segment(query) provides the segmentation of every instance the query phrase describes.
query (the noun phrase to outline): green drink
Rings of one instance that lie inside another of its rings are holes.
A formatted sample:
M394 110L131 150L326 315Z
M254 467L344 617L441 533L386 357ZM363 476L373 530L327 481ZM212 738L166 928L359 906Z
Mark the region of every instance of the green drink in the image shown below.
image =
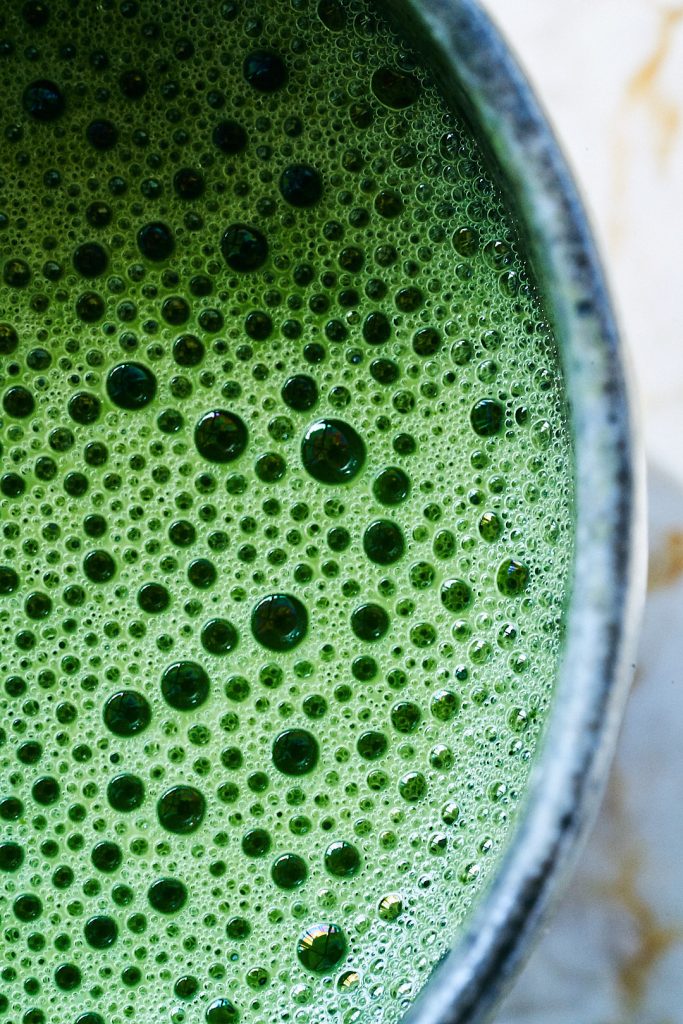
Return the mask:
M506 848L552 697L571 559L572 459L557 352L514 226L468 127L447 109L427 75L365 2L169 3L12 3L0 15L3 153L0 199L1 322L0 631L2 678L0 889L6 955L0 999L3 1018L28 1024L105 1024L126 1019L285 1022L399 1020L472 911Z

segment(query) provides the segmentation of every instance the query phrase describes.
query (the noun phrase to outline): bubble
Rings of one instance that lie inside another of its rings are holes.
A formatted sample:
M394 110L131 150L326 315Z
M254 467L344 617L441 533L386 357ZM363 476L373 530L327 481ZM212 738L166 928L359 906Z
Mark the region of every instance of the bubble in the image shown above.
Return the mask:
M363 537L363 548L367 556L372 562L384 566L394 564L403 556L405 549L405 544L402 532L399 526L390 520L376 520L366 528Z
M414 334L412 344L413 350L419 357L426 358L435 355L441 347L442 341L440 333L434 327L426 327L419 330Z
M346 15L344 9L337 0L318 0L317 9L318 16L322 22L330 31L337 32L342 31L346 24Z
M341 484L352 480L362 469L365 459L365 446L363 440L349 424L337 419L321 419L310 425L305 433L301 448L302 463L307 472L320 482L330 484Z
M202 667L193 661L181 661L171 664L164 672L161 679L161 688L162 694L167 704L177 710L184 711L192 710L202 705L208 699L210 686L208 675Z
M175 997L186 1000L192 999L199 989L199 983L196 977L189 975L183 975L175 981L173 990Z
M227 119L218 123L214 128L212 134L212 140L215 146L222 152L226 154L233 155L243 151L246 147L247 143L247 135L243 126L234 120Z
M35 781L31 789L31 794L34 800L39 804L43 806L48 806L54 804L59 799L60 793L60 789L59 784L55 778L50 776L45 776Z
M173 914L182 909L187 900L187 889L183 882L175 878L166 877L153 882L148 891L148 900L153 909L164 914Z
M376 382L382 385L387 386L393 384L399 379L400 373L398 365L392 359L374 359L370 366L370 371L371 375Z
M183 334L174 341L173 348L173 356L174 360L179 366L188 367L194 367L199 365L202 361L205 355L205 349L203 343L195 335L189 334Z
M157 614L163 612L168 608L170 601L170 596L166 588L159 584L150 583L144 585L138 590L137 599L138 605L143 612L150 614Z
M60 966L55 970L54 979L57 987L66 992L72 991L80 986L81 980L81 971L76 965L66 963Z
M68 406L68 412L70 417L77 423L83 425L90 425L94 423L99 419L101 411L101 403L98 397L88 392L78 392L69 399Z
M333 876L341 878L350 878L357 874L361 866L361 859L356 847L345 841L335 841L328 846L325 852L324 861L327 871Z
M7 390L3 396L3 409L9 416L22 419L31 415L35 408L35 401L31 392L23 386L14 386Z
M335 924L321 923L309 927L298 940L296 950L298 958L303 967L313 973L320 974L325 974L335 969L345 956L347 949L347 944L345 936L341 928Z
M390 893L382 898L378 907L378 915L381 920L388 922L392 922L397 920L403 912L403 900L399 893Z
M24 923L33 921L37 919L41 916L43 909L42 902L39 897L31 893L27 893L18 896L14 901L13 906L13 910L16 917Z
M100 244L93 242L83 244L76 249L73 258L73 264L76 271L84 277L89 278L93 278L99 276L104 273L107 268L108 263L108 259L106 251Z
M118 936L118 928L114 919L106 915L100 915L89 918L84 927L84 936L87 943L93 948L99 950L105 949L111 947L115 942Z
M391 710L391 721L394 728L399 732L405 734L410 734L415 732L421 721L422 716L419 706L413 702L407 701L402 701L395 704Z
M212 1001L206 1010L205 1017L207 1024L234 1024L239 1018L239 1014L236 1008L230 1000L226 998L219 998Z
M523 593L527 588L529 581L529 568L518 559L508 558L501 563L496 574L496 584L500 593L507 597L516 597Z
M36 29L44 27L49 20L50 12L46 4L37 0L28 0L23 4L22 11L22 15L25 21L31 28Z
M399 792L403 799L410 803L414 803L420 800L426 795L427 789L427 785L425 777L419 772L412 771L404 774L399 780L398 788Z
M317 740L311 733L303 729L296 728L286 730L278 735L273 744L272 753L273 762L276 768L284 774L292 776L300 776L310 773L315 767L318 761L319 751Z
M175 240L173 232L167 224L158 221L146 224L140 228L137 234L137 243L142 256L153 262L163 262L169 259L175 249Z
M292 890L300 887L306 880L308 873L306 862L296 854L286 853L278 857L274 862L271 869L271 876L275 884L280 888L286 890Z
M284 199L291 205L298 208L307 208L313 206L319 202L322 196L322 179L319 171L308 164L295 164L287 166L283 171L279 183L280 191Z
M140 693L130 690L122 690L109 697L104 705L103 720L108 729L116 735L123 737L128 737L136 735L145 730L151 721L151 710L148 702Z
M383 344L391 337L391 325L387 317L383 312L375 311L368 314L363 322L362 331L364 340L369 344L374 346Z
M351 628L358 639L368 642L375 642L384 637L389 628L389 616L382 606L372 603L365 603L354 610L351 616Z
M55 82L45 79L38 79L27 86L23 92L22 103L25 112L35 120L44 123L56 120L63 114L65 107L65 99L61 89Z
M241 845L243 853L248 857L255 858L265 856L270 850L272 843L270 835L266 830L259 828L249 830L243 837Z
M404 109L415 103L420 94L420 84L414 76L388 67L383 67L374 72L371 82L372 92L381 103L392 109Z
M115 574L116 570L116 564L110 553L104 550L99 549L88 552L83 561L83 570L88 579L92 582L99 584L109 582Z
M29 266L24 260L18 259L11 259L6 262L3 269L3 282L10 287L17 288L25 288L29 283L31 279L31 271Z
M86 139L95 149L101 152L105 152L113 149L118 140L118 131L115 125L110 120L104 119L96 119L89 123L86 130Z
M109 805L115 810L126 813L137 809L143 804L145 796L145 787L143 781L138 776L128 773L121 773L108 782L106 794Z
M139 100L147 93L149 85L146 76L143 71L136 69L129 69L121 73L118 80L120 90L127 99L134 100Z
M218 463L225 463L233 461L241 455L247 444L247 429L241 418L234 413L225 410L217 409L203 415L196 425L194 435L195 444L200 455L210 461Z
M199 198L203 195L205 187L205 181L201 172L197 169L186 167L179 170L174 174L173 183L175 193L181 200L193 200Z
M238 634L236 628L227 620L219 618L214 618L205 623L201 631L201 642L204 649L207 653L220 656L228 653L236 648L238 641Z
M157 803L157 813L160 824L170 832L184 835L195 831L202 823L205 812L205 800L201 792L194 787L186 785L177 785L164 792Z
M273 594L262 598L253 609L251 617L251 628L255 639L270 650L283 652L293 650L304 638L308 628L308 614L305 607L299 599L292 595L284 594Z
M121 849L117 844L109 841L103 841L96 844L91 853L91 860L94 867L103 872L108 873L114 872L120 867L123 858Z
M0 870L10 872L18 870L24 859L24 850L20 845L14 842L4 842L0 844Z
M500 403L491 399L482 399L475 404L471 411L470 418L473 429L480 436L489 437L500 433L504 422L504 410Z
M460 579L447 579L442 584L440 594L442 604L448 611L454 614L459 614L466 610L472 603L472 591L470 586L464 581Z
M268 257L268 243L264 234L256 228L245 224L235 223L228 227L223 234L221 241L221 251L224 259L231 270L240 273L251 272L260 268L266 261Z
M243 70L244 77L248 84L259 92L268 93L276 92L285 85L287 78L287 70L281 56L273 50L255 50L244 59Z
M299 374L288 378L285 382L281 392L283 400L288 407L295 411L302 412L310 409L318 402L318 388L314 378L304 374Z
M369 761L373 761L382 757L386 752L388 748L388 742L386 736L378 731L371 730L363 733L358 739L357 744L357 750L361 757Z
M11 355L16 349L18 345L18 335L14 327L7 323L0 322L0 355Z

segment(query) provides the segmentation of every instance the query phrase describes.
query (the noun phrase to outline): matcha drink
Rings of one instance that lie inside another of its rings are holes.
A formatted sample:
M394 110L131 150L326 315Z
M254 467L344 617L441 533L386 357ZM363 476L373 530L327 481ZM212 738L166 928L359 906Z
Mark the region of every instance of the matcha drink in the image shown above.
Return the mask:
M99 0L7 0L0 14L0 709L0 907L3 922L0 1019L18 1024L380 1022L397 1023L465 923L506 849L552 699L572 555L572 455L556 346L512 219L466 124L446 107L428 75L364 0Z

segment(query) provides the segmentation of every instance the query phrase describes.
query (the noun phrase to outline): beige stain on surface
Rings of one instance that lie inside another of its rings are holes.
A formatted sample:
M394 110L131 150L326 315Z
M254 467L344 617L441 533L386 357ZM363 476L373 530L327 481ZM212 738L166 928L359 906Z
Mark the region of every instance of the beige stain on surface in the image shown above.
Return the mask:
M655 590L670 586L678 581L683 575L683 529L670 529L666 533L662 544L655 550L650 559L648 575L648 590Z
M613 194L610 236L615 248L621 242L624 220L623 213L628 181L628 168L632 150L628 140L630 121L634 108L643 107L654 132L654 149L659 165L660 171L664 172L681 126L682 115L679 103L667 96L660 83L661 75L673 48L678 28L683 24L683 7L660 9L658 30L653 50L626 82L622 99L616 118L612 149L613 153Z
M660 84L661 74L673 48L676 32L683 19L683 7L679 7L661 10L659 29L653 52L632 76L627 86L626 98L629 103L634 104L640 102L646 107L656 134L657 152L661 165L664 166L674 144L681 122L681 112L676 101L667 97Z
M659 921L655 912L638 892L638 881L641 868L640 856L632 852L624 856L617 879L610 888L611 897L621 904L630 916L634 928L635 940L633 948L628 954L621 957L616 964L616 977L624 1002L630 1010L643 1003L651 973L661 959L682 937L677 929L665 926Z
M620 955L614 963L615 976L624 1012L624 1024L644 1002L652 972L660 960L670 949L683 940L681 929L663 925L655 911L640 894L639 881L645 869L636 830L631 823L625 800L624 781L616 768L611 776L602 811L611 821L615 854L614 877L599 888L603 896L626 911L633 929L633 940L629 951Z

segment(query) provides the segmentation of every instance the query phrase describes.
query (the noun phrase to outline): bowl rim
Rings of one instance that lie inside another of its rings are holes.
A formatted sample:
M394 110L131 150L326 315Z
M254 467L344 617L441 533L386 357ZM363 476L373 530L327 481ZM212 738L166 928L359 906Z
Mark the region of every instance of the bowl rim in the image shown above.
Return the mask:
M461 939L437 966L404 1019L404 1024L476 1024L488 1017L528 956L535 935L594 820L605 785L632 676L645 588L644 462L617 325L587 216L568 166L542 108L506 41L476 0L385 0L387 17L425 58L445 94L475 126L525 229L533 270L560 345L575 449L575 554L571 597L566 617L566 637L554 703L511 844L491 885L477 905Z

